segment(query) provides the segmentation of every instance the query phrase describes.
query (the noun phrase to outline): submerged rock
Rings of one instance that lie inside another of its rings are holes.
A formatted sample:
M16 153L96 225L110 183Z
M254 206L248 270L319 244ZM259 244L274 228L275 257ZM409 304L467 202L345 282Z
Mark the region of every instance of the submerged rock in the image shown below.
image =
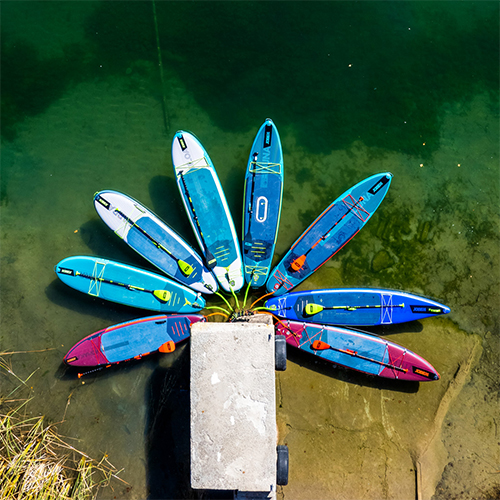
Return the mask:
M376 253L372 260L371 267L373 272L379 272L385 269L392 267L394 264L394 260L389 253L385 250L381 250Z

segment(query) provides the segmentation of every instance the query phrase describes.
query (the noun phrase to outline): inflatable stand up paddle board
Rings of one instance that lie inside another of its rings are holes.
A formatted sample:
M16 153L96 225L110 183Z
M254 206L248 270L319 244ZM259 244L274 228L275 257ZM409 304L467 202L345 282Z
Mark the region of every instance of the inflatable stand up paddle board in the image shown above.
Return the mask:
M91 256L74 256L63 259L54 268L57 275L64 283L73 288L89 295L128 306L166 313L190 313L202 311L206 303L200 293L170 279L151 272L113 261Z
M245 178L243 213L243 235L242 250L245 280L254 288L265 286L271 267L278 231L282 203L283 185L283 157L281 143L277 128L269 117L260 128L253 143L248 162Z
M218 290L217 282L210 270L205 267L201 258L177 233L163 222L152 212L132 198L116 191L106 190L95 193L94 204L97 212L104 222L135 251L169 276L196 291L209 294L214 293Z
M241 290L244 282L240 249L234 225L222 187L213 164L208 154L200 142L193 134L183 131L178 131L174 137L172 145L172 157L176 179L184 206L200 247L204 254L207 267L214 273L223 289L228 292Z
M161 315L134 320L109 327L89 335L72 347L64 358L65 362L70 365L80 367L98 366L117 363L135 358L138 359L155 351L166 352L173 352L177 344L190 336L190 327L192 323L205 320L204 316L198 315Z
M380 173L372 176L360 182L337 198L306 230L292 246L280 262L273 270L266 285L268 292L273 292L275 296L281 295L292 289L308 277L336 253L351 239L355 236L371 217L387 193L392 177L392 173Z
M379 289L347 288L345 289L329 289L287 293L278 297L272 297L266 302L266 306L277 316L289 319L323 324L368 326L386 324L401 323L437 315L450 313L450 308L433 300L407 293L391 290Z
M331 326L282 320L276 324L276 334L285 335L287 343L292 345L332 363L368 374L386 378L420 382L438 380L440 376L432 365L418 355L403 347L379 337L362 332Z

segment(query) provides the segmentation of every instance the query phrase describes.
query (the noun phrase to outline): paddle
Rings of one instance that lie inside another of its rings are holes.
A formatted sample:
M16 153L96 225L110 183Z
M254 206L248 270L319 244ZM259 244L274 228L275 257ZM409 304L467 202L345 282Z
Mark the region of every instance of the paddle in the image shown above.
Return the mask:
M103 278L95 277L76 271L60 268L60 272L63 274L69 274L86 278L92 280L97 280L109 284L123 287L129 290L133 290L142 291L147 293L151 293L156 299L163 303L169 302L171 296L171 292L164 290L150 290L139 287L134 285L130 285Z
M179 173L185 192L187 198L195 221L198 228L204 251L207 266L210 270L216 267L217 263L216 259L210 251L207 246L200 226L199 221L194 208L191 197L190 197L184 177L181 170Z
M184 276L189 277L194 271L193 267L189 264L173 255L168 249L158 242L152 237L142 228L117 208L113 210L123 218L131 225L137 229L153 243L157 248L162 250L174 260L177 264L181 272Z
M311 316L319 313L325 310L338 310L340 309L350 311L354 311L360 309L376 308L389 307L393 308L396 307L403 307L403 309L405 305L404 303L397 305L365 305L351 306L347 305L337 306L325 307L321 305L313 303L307 303L304 310L307 315Z
M408 369L403 368L387 363L383 362L370 358L360 355L355 351L348 349L341 349L333 347L326 343L319 340L317 340L312 343L312 349L317 350L324 350L331 349L335 351L339 352L368 361L405 373L408 372Z
M358 201L350 207L347 211L328 231L310 248L302 255L298 257L291 263L290 268L293 271L299 271L303 266L307 257L308 253L316 247L320 242L324 240L331 231L365 198L360 197Z
M252 171L252 183L250 201L248 209L249 215L249 219L248 230L244 237L244 242L249 242L250 247L252 242L251 228L253 209L254 192L255 184L255 167ZM254 165L258 164L257 163L258 153L254 151L253 156L253 161Z

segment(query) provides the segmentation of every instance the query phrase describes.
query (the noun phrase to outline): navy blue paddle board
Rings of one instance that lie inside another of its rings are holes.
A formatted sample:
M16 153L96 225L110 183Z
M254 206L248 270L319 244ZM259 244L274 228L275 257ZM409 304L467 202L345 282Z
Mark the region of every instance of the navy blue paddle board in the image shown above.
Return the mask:
M273 292L275 296L283 294L297 286L340 250L351 239L355 236L371 217L387 193L392 177L392 173L380 173L372 176L360 182L345 192L338 198L313 222L293 245L280 262L273 270L266 285L268 292Z
M401 323L451 312L449 307L427 298L399 291L380 289L346 288L348 289L334 289L314 290L288 293L278 297L273 297L266 302L266 306L277 316L288 319L323 324L368 326L386 324Z
M265 286L271 267L278 230L282 203L283 185L283 157L281 143L277 128L269 117L260 128L253 143L248 162L245 179L243 214L243 235L242 250L245 281L255 288Z

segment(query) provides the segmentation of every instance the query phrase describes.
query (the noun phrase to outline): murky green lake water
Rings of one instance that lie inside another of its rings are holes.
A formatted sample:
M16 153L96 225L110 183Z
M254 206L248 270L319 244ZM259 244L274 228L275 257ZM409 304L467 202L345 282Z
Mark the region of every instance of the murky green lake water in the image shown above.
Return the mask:
M241 227L243 181L248 155L255 133L266 117L271 117L280 131L285 158L285 189L276 261L325 207L351 186L373 173L389 171L395 174L387 197L365 228L327 264L301 285L301 289L356 286L393 288L433 297L451 307L451 315L372 331L408 347L430 361L443 376L439 382L409 386L376 380L324 366L292 350L287 371L277 376L280 441L290 446L290 484L279 491L280 498L485 498L498 493L499 283L499 174L498 85L499 7L497 2L156 2L156 20L151 2L17 2L2 2L1 295L0 352L19 352L3 356L22 379L32 375L30 413L46 415L81 450L97 458L106 453L128 485L117 482L99 498L198 498L189 487L189 343L170 356L157 356L81 379L62 365L63 356L73 344L94 331L147 314L79 294L59 283L52 266L69 255L96 255L145 268L151 267L106 228L93 209L93 193L103 189L119 190L141 201L196 245L175 185L169 147L176 129L192 130L204 144L216 166L238 231ZM160 80L155 23L158 29L165 81ZM2 377L2 394L14 383Z

